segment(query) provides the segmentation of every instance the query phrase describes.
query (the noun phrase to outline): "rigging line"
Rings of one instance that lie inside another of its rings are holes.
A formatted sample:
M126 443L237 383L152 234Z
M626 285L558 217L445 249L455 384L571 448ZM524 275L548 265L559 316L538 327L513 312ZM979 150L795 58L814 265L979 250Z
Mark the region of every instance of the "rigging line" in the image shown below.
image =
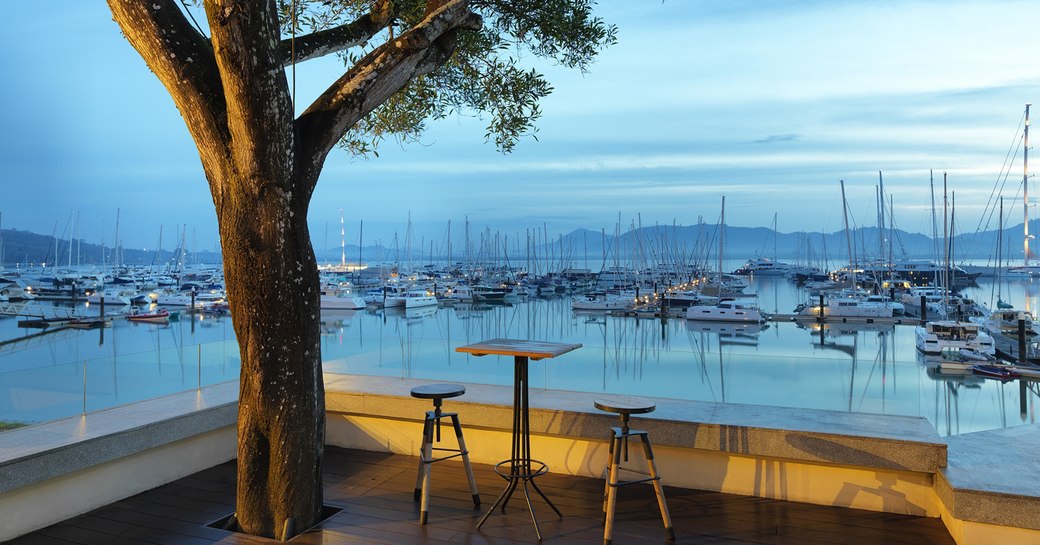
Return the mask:
M197 29L203 37L206 37L205 32L201 28L199 24L193 16L188 8L184 0L179 0L185 12L188 16Z
M1005 182L1010 172L1010 164L1017 158L1018 142L1024 138L1024 134L1017 129L1024 124L1025 114L1023 113L1018 126L1015 132L1017 136L1012 138L1012 141L998 175L986 205L988 210L995 201L994 192L999 191L995 188L999 183L1001 191L1005 183L1000 181L1003 174ZM980 220L980 226L976 228L976 233L981 229L981 218ZM991 210L990 216L993 215Z

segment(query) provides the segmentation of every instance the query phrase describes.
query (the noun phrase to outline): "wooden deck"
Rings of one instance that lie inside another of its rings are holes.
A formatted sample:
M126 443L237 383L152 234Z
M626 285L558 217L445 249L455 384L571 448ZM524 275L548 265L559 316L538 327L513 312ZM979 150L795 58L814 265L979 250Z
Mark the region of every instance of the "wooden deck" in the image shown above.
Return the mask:
M418 526L419 505L412 500L417 464L415 457L330 448L326 451L325 502L343 510L312 530L290 541L299 544L491 544L536 543L535 533L521 496L513 498L505 515L495 513L479 531L473 530L479 512L474 510L461 464L450 462L434 465L433 470L429 526ZM877 544L955 544L940 520L667 487L666 494L679 544L768 544L772 545ZM205 527L233 510L235 467L231 461L11 541L10 545L134 545L272 544L276 542ZM602 480L549 474L536 482L566 515L560 520L536 498L535 505L546 544L589 545L602 542ZM614 544L665 543L665 536L651 487L638 485L620 489ZM474 465L484 505L491 505L504 483L488 465Z

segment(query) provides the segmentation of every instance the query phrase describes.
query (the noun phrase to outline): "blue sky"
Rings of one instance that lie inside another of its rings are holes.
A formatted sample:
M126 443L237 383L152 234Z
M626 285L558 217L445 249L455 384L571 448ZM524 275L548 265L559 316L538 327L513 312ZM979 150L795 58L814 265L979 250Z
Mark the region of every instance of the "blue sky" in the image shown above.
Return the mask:
M449 219L457 236L467 216L473 233L487 229L522 239L526 229L547 229L550 238L579 227L613 232L620 214L622 231L640 219L643 225L718 221L721 196L725 194L728 225L769 226L775 213L780 232L842 229L840 180L844 179L855 224L875 224L875 187L880 169L895 203L897 228L930 233L929 169L935 170L938 188L945 170L956 197L959 231L975 231L1009 149L1015 144L1025 103L1037 100L1040 87L1040 41L1035 39L1040 3L1000 1L640 1L603 1L598 12L619 28L619 43L603 53L587 75L541 64L556 90L544 103L537 141L527 139L505 157L483 142L484 124L480 119L452 118L431 125L422 145L384 145L379 158L356 162L334 151L315 193L309 219L315 243L339 246L339 209L346 215L348 243L357 241L359 220L365 221L365 242L390 244L396 232L402 246L410 214L415 245L443 242ZM154 249L163 226L165 247L173 247L175 232L187 226L188 244L211 250L217 241L213 207L194 146L169 96L118 31L103 1L63 0L59 8L43 10L28 2L8 6L13 22L0 39L4 49L0 157L6 192L0 203L3 226L61 235L75 216L84 239L112 244L118 208L123 246ZM342 68L334 60L309 62L296 67L299 103L306 105L337 77ZM1020 200L1021 150L1003 195ZM1009 213L1021 220L1021 203Z

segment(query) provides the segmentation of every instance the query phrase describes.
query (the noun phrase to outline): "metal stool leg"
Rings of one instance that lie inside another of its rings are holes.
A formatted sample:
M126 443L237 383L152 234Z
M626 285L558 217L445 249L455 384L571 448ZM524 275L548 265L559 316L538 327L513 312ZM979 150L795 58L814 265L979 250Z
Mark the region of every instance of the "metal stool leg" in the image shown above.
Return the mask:
M668 541L675 541L675 534L668 509L659 475L657 471L651 445L647 433L644 432L639 434L644 446L644 450L650 475L653 485L660 510Z
M452 423L456 434L458 446L460 451L469 484L472 497L474 503L474 507L479 509L480 505L480 499L468 454L468 450L466 446L458 416L455 414L451 414Z
M604 540L604 545L611 545L612 541L612 533L615 514L618 483L618 474L622 449L620 444L616 444L611 458L609 474L607 485L607 495L605 519ZM616 431L611 443L620 443L621 439Z

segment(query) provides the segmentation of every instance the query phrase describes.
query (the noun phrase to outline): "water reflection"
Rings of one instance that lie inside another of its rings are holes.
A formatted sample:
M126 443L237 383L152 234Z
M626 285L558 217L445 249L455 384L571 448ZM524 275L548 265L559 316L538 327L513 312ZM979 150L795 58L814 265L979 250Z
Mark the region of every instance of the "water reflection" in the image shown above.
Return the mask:
M444 307L322 312L321 345L324 369L330 372L507 385L512 384L512 359L490 356L480 358L454 352L456 347L498 337L582 343L583 348L556 359L531 362L531 388L676 398L702 401L782 406L925 417L945 436L1035 421L1036 383L1013 382L1005 384L968 375L951 376L918 359L911 326L886 324L827 324L783 322L765 325L744 325L612 316L600 313L574 313L566 296L495 303L461 303ZM39 420L79 413L85 393L90 410L237 377L239 357L229 317L200 316L163 326L117 322L110 329L49 335L42 339L25 339L0 348L0 420ZM771 312L790 312L804 297L803 291L781 278L754 278L751 289L759 293L759 306ZM1040 282L1024 281L1012 284L981 284L966 295L987 302L993 292L1023 309L1040 299ZM24 334L7 319L0 319L0 329L8 338Z

